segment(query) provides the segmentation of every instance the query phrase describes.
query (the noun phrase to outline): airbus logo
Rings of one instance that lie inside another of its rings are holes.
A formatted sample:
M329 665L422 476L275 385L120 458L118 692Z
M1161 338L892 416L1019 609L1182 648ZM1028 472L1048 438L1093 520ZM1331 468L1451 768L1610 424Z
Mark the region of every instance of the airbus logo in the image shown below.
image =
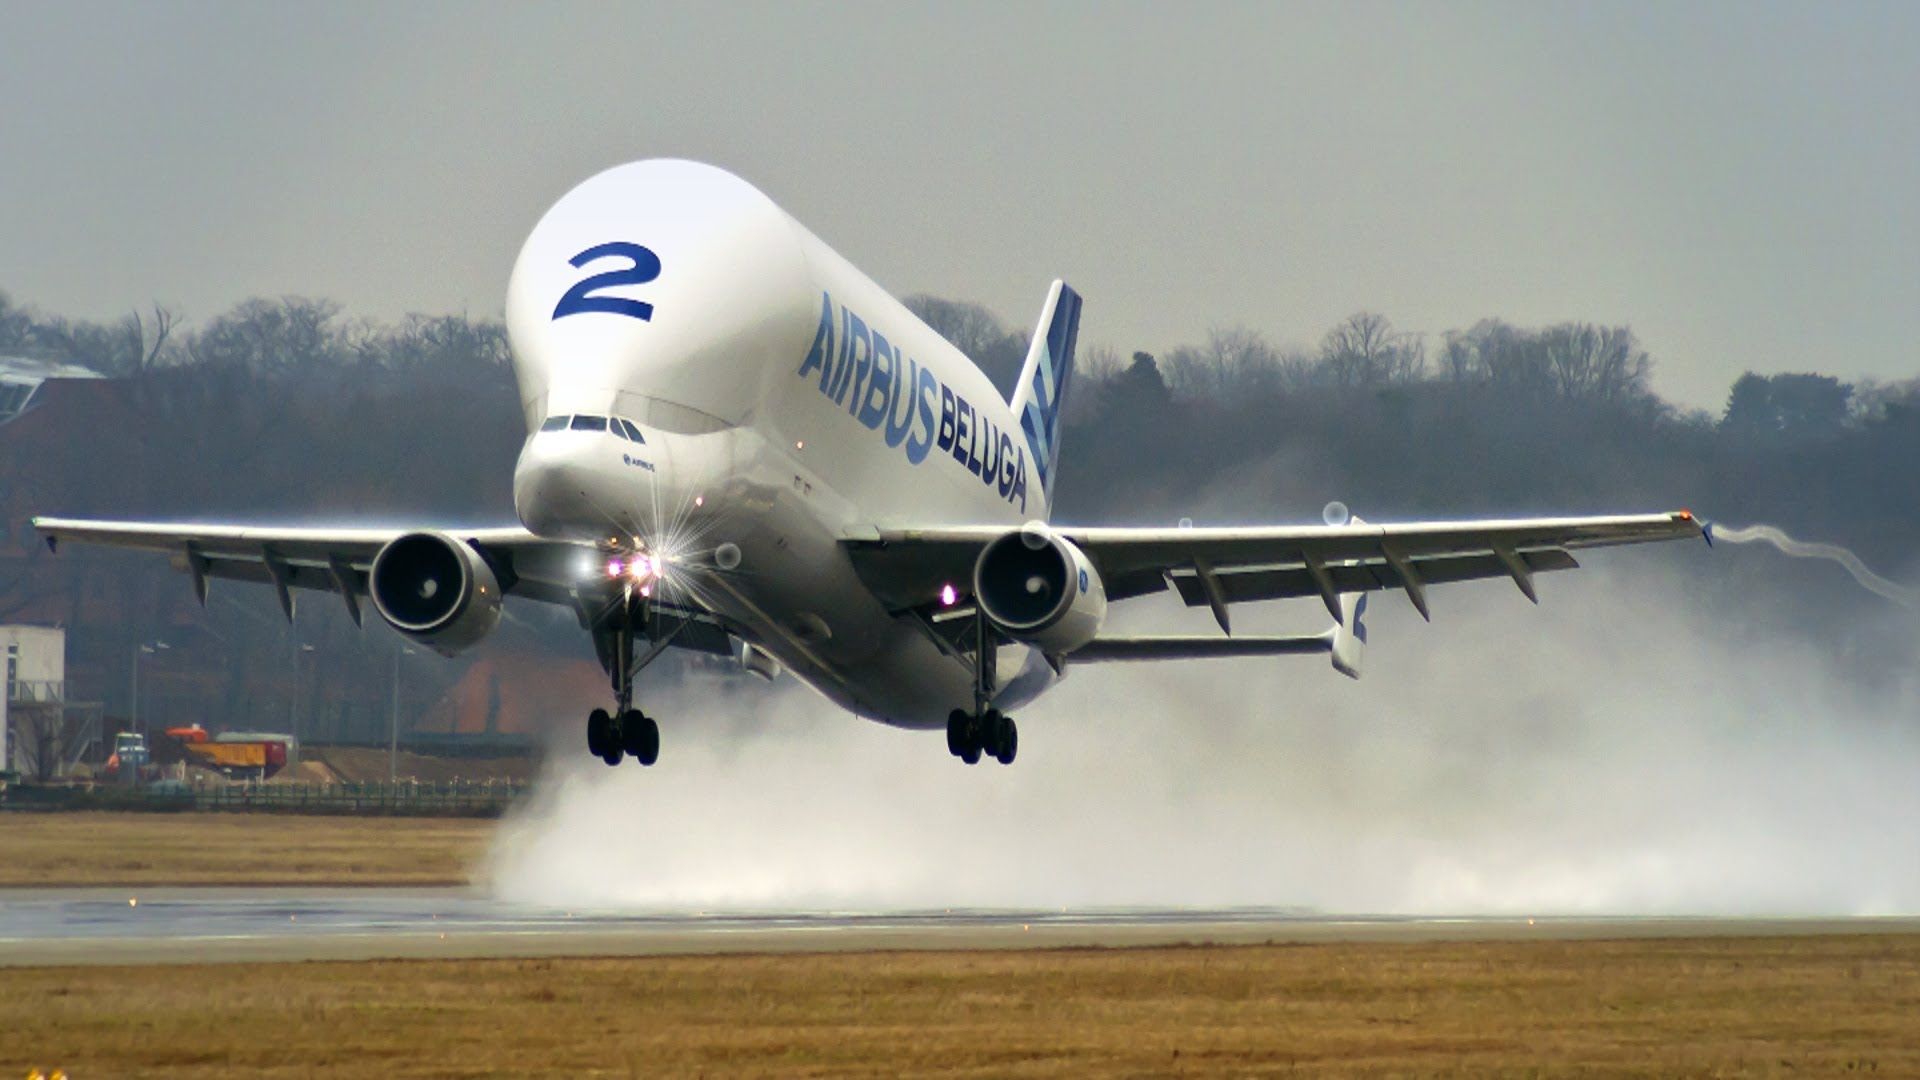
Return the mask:
M818 389L868 429L881 433L889 447L900 448L909 462L919 466L936 447L1021 510L1026 508L1028 466L1025 448L990 422L969 402L844 305L837 308L829 294L823 291L820 319L813 342L797 373L800 377L816 376Z

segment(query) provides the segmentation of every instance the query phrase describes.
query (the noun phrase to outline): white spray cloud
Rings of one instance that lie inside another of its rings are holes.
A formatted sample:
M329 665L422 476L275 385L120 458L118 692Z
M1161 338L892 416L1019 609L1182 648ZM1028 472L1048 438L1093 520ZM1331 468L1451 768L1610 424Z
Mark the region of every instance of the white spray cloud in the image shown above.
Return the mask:
M1605 567L1545 578L1540 609L1492 584L1436 588L1431 628L1386 595L1375 604L1366 678L1355 684L1306 659L1087 667L1021 716L1021 755L1014 767L964 766L947 756L941 734L901 732L849 718L803 690L749 696L685 689L646 702L664 720L661 764L608 769L585 755L569 725L537 798L505 823L488 869L503 899L558 905L680 910L1164 906L1278 906L1361 913L1883 913L1920 911L1920 793L1912 679L1870 689L1847 682L1818 645L1715 618L1688 600L1690 579L1641 554L1609 553L1592 559ZM1267 618L1316 618L1305 604L1282 606Z

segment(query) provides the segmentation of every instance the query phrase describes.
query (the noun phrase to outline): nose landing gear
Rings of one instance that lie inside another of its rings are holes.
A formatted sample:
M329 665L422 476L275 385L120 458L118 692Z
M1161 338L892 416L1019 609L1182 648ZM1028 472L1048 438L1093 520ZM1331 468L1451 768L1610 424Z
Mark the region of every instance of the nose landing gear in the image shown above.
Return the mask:
M635 626L649 626L647 602L628 589L615 598L594 629L594 641L604 668L609 672L616 699L616 710L593 709L587 720L587 743L589 752L613 767L629 755L643 766L652 766L658 759L661 739L657 722L633 706L634 676L663 652L678 631L649 634L654 639L647 653L635 660Z

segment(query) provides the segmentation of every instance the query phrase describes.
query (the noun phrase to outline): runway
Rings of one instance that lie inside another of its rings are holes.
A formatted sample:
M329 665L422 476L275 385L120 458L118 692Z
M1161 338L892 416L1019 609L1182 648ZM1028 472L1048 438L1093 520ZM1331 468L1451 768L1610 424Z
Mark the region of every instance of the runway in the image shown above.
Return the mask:
M1150 945L1477 940L1553 940L1665 937L1920 933L1920 918L1621 918L1348 916L1282 909L930 910L854 912L655 912L564 910L507 904L466 889L157 888L141 890L89 888L0 890L0 966L434 958L673 955L731 953L1146 946Z

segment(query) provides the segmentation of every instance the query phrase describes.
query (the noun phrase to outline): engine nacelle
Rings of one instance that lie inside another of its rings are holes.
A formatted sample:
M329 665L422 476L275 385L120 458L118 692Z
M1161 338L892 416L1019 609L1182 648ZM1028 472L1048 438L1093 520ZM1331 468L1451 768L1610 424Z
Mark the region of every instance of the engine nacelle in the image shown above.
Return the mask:
M1101 629L1107 605L1103 583L1092 564L1077 546L1040 526L1030 525L987 544L976 562L973 585L975 601L993 624L1008 635L1054 656L1068 654L1092 641Z
M473 546L439 532L419 532L402 535L387 543L374 558L368 577L368 593L378 613L400 633L448 657L475 644L495 628L501 617L503 591L492 569Z

